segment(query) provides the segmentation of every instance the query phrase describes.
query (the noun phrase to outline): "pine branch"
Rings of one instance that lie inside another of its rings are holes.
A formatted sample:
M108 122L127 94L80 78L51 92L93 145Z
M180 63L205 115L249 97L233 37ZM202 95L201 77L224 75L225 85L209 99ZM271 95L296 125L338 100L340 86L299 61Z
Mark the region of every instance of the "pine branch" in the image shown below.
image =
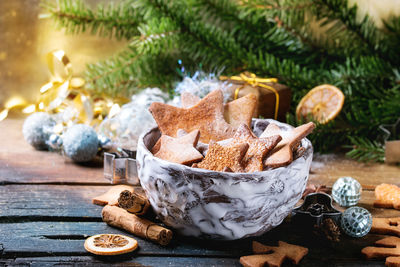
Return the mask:
M364 162L384 162L385 151L382 144L378 143L379 142L369 140L366 138L353 137L349 137L349 138L353 144L352 146L346 146L347 148L351 148L352 150L346 153L346 156L350 157L357 160Z
M326 20L324 24L334 21L333 25L331 27L331 33L335 32L340 39L344 40L348 40L346 46L347 54L352 56L361 55L371 55L378 56L396 65L400 59L400 57L392 51L397 47L392 45L390 38L377 28L372 20L367 15L360 21L357 20L357 6L348 7L348 2L344 0L314 0L318 11ZM343 35L346 31L349 37L347 38ZM353 44L355 40L359 41L358 45ZM320 11L324 9L324 13Z
M44 10L48 15L56 20L59 28L64 28L67 33L77 34L89 31L94 35L99 35L105 37L116 37L118 40L123 38L128 39L138 34L137 26L143 21L141 16L135 6L130 4L132 0L124 2L117 6L112 1L108 6L98 5L95 11L93 11L81 0L57 0L56 2L50 1L42 2L42 6Z

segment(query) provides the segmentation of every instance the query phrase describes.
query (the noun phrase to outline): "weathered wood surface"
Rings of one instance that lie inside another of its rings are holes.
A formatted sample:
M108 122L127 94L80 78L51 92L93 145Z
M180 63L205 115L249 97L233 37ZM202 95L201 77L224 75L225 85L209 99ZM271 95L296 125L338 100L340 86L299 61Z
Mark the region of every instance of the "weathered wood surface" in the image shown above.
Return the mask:
M0 264L3 263L7 266L26 266L35 267L60 266L98 266L102 267L109 266L112 262L112 266L123 267L127 266L132 267L157 266L182 267L183 266L197 267L212 266L214 267L225 266L233 267L238 266L242 266L237 259L227 258L213 258L193 257L189 258L183 257L143 257L139 256L137 257L129 254L125 257L116 261L114 257L86 256L71 256L49 257L30 257L0 260ZM374 261L370 261L366 262L361 260L352 262L338 260L334 262L327 260L321 259L317 261L304 258L301 263L301 265L312 267L319 267L323 266L328 267L352 267L356 266L375 267L379 267L383 266L382 262ZM295 266L289 262L285 262L281 267Z
M49 220L70 220L74 218L83 218L87 221L96 221L100 220L101 206L92 204L92 198L102 194L108 190L112 185L105 186L57 185L37 185L39 184L25 185L12 184L0 186L0 222L11 219L20 220L35 216L39 218L46 218ZM363 190L359 206L366 208L376 217L393 217L400 216L400 211L393 209L374 208L373 203L375 198L373 190ZM344 210L337 205L334 205L338 210ZM301 200L298 204L300 206Z
M92 256L83 249L83 242L88 236L100 233L118 233L129 234L121 230L110 227L101 221L101 207L91 204L92 197L102 194L111 186L103 177L101 164L77 165L55 153L34 150L23 139L21 131L22 120L7 120L0 123L0 265L37 266L70 265L78 266L85 265L108 266L112 263L117 266L239 266L239 256L251 254L251 240L257 240L270 245L275 245L280 240L308 247L311 252L301 261L301 266L383 266L384 260L366 261L360 252L362 247L370 245L381 236L371 234L361 239L343 238L342 242L331 244L311 236L288 221L261 237L230 242L203 241L179 236L175 236L171 245L165 248L137 237L140 248L136 251L123 256L113 257ZM400 216L400 210L373 208L374 193L372 188L381 182L400 184L400 168L381 164L361 164L347 159L339 155L319 155L314 160L309 181L331 187L336 179L343 176L351 176L359 180L365 188L359 205L368 209L376 217L391 217ZM292 266L289 262L283 266Z
M22 130L23 120L9 119L0 122L0 183L57 183L66 184L70 183L87 184L109 184L103 177L102 168L102 163L98 162L78 165L73 163L67 158L48 151L38 151L26 143L22 134Z
M103 177L101 162L94 163L83 165L78 165L73 163L68 159L60 155L46 151L36 151L23 140L22 129L23 120L12 119L8 119L0 123L0 183L35 183L88 184L107 185L107 181ZM381 164L362 164L346 158L342 155L330 155L317 155L314 159L311 169L310 181L313 182L326 184L330 187L339 177L346 176L351 176L361 181L363 185L368 185L372 186L380 184L384 181L388 183L400 184L400 168L396 166L392 166Z

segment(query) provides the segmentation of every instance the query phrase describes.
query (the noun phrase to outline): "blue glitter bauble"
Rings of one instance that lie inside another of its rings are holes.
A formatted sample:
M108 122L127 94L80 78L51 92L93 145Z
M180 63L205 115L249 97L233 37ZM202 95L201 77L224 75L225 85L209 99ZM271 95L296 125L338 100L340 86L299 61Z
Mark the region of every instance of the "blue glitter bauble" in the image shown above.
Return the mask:
M32 113L29 117L27 117L23 125L23 135L26 141L36 149L43 150L48 148L46 142L48 139L56 122L48 113L42 112Z
M67 156L73 160L77 162L86 162L92 160L96 155L98 151L98 143L99 143L97 135L93 128L87 125L81 124L77 124L70 127L63 136L63 145L64 151Z
M372 216L370 212L364 208L358 207L351 207L342 214L341 223L342 230L348 235L354 237L362 237L369 233L372 226Z
M358 181L351 177L340 177L334 184L332 188L332 196L335 201L341 206L346 207L353 206L357 204L361 196L361 193L362 189L361 185Z

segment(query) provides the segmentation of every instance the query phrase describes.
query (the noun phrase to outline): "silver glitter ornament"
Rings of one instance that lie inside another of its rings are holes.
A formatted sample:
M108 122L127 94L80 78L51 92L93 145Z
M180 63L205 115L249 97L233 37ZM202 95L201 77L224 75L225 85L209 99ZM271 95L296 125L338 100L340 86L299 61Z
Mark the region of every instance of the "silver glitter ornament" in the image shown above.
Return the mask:
M334 184L332 188L332 196L333 198L340 206L347 207L353 206L357 204L361 196L361 193L362 189L361 185L358 181L351 177L340 177Z
M96 133L93 128L87 125L81 124L77 124L68 128L66 132L63 136L63 148L66 155L73 160L77 162L86 162L92 160L96 155L98 151L98 138Z
M60 150L62 146L63 142L63 141L60 135L56 134L51 134L48 141L46 142L49 147L54 150Z
M43 112L36 112L27 117L23 125L23 134L26 141L36 149L43 150L48 148L46 143L49 137L56 122L52 117L52 116L47 113Z
M341 227L344 232L348 235L352 237L362 237L369 233L372 226L372 216L370 212L364 208L358 207L351 207L345 211L342 215L341 222Z

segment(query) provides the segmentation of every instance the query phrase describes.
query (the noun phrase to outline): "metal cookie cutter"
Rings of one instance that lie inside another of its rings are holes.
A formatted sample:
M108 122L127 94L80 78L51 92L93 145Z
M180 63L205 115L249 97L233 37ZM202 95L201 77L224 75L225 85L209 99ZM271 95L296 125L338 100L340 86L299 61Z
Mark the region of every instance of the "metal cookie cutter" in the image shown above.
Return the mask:
M332 202L332 198L328 194L322 193L313 193L306 196L303 204L293 210L294 215L296 215L292 217L299 223L305 226L312 227L315 225L320 226L324 219L330 218L340 225L340 218L342 213L334 208L333 209Z
M132 151L125 149L119 149L114 153L104 152L104 177L108 180L113 184L126 184L139 185L139 181L138 177L136 161L136 151Z

